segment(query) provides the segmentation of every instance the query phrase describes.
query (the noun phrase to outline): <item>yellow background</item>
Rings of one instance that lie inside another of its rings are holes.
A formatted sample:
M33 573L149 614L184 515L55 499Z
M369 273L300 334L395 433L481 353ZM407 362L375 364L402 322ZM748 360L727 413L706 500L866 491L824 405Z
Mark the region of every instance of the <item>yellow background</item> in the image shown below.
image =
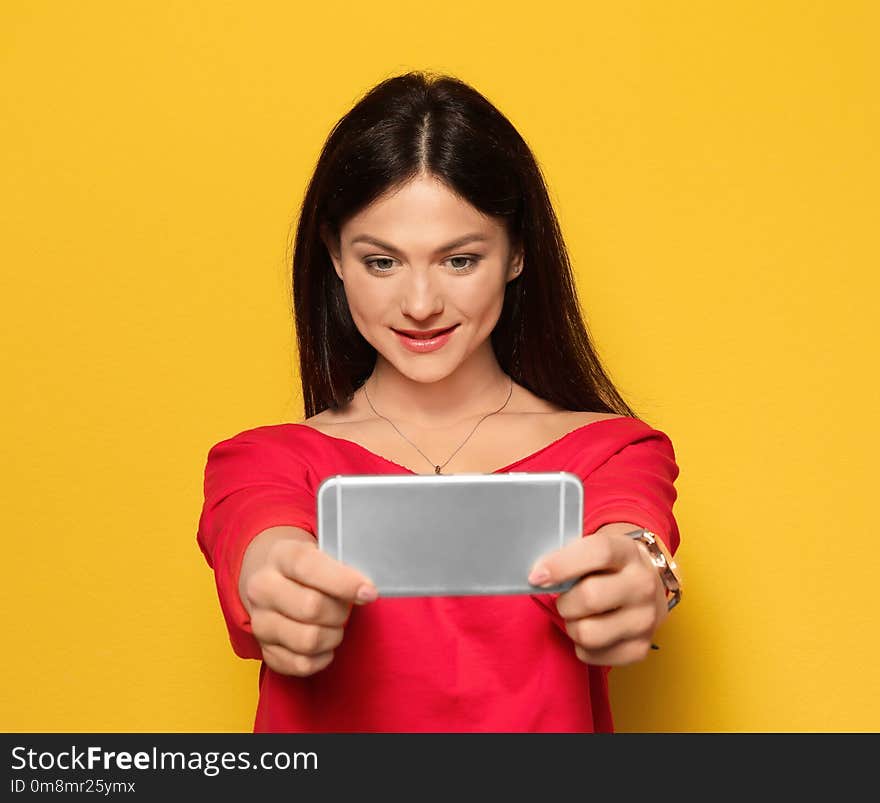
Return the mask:
M499 2L422 5L403 2L311 6L286 2L57 2L5 3L0 14L0 258L2 262L2 503L4 647L0 671L0 729L10 731L249 731L256 706L258 662L236 658L228 643L210 571L195 543L204 461L210 444L249 427L301 418L285 249L304 188L330 126L382 78L416 68L456 74L487 95L517 125L544 169L571 253L588 324L613 378L636 411L672 437L681 471L675 510L684 540L678 556L687 582L684 601L657 634L662 648L640 664L612 670L612 696L619 731L876 731L880 725L877 498L878 140L878 13L873 2L638 2L542 4L540 15Z

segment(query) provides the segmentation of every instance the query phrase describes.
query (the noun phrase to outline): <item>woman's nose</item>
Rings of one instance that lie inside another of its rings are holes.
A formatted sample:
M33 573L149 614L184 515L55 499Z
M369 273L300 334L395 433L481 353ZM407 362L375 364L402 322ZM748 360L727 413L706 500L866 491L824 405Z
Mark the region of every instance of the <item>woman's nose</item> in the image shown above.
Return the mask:
M433 280L429 271L414 271L403 281L401 307L403 312L417 319L426 318L442 310L443 306L439 283Z

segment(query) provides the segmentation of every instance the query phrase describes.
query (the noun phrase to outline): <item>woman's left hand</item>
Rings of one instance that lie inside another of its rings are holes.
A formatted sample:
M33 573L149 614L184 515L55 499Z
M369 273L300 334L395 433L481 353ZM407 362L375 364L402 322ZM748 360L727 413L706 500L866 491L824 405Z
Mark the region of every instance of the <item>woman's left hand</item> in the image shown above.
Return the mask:
M595 532L542 557L534 566L528 582L540 586L554 585L573 578L582 578L556 599L556 607L566 626L566 632L574 640L577 657L585 663L609 666L629 664L643 660L649 653L654 633L668 614L665 590L661 579L645 548L624 533L638 529L638 525L616 523L606 525ZM549 574L542 581L537 575L542 566Z

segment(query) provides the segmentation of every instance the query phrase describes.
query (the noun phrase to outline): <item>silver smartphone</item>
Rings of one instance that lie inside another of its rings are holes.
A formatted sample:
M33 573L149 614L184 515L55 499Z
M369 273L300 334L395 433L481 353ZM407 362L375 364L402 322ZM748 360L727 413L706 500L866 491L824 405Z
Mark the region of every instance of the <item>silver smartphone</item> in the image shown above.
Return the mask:
M566 591L575 580L542 589L528 584L527 577L536 559L582 536L584 490L580 478L571 472L466 473L447 475L337 475L324 479L317 491L318 547L334 558L361 571L373 581L382 597L528 594Z

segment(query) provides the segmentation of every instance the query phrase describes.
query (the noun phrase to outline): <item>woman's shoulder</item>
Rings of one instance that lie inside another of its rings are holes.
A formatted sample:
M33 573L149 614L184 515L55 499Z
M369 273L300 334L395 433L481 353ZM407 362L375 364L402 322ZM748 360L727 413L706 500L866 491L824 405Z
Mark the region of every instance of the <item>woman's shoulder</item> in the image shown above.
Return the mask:
M557 414L560 421L566 421L573 427L585 426L600 421L610 420L631 421L642 423L639 419L617 413L592 412L574 411L561 411Z
M611 457L626 451L628 459L636 459L643 455L649 456L659 454L674 460L675 452L672 442L667 433L638 417L609 413L571 413L561 416L562 423L557 424L561 446L573 455L600 464Z
M592 438L600 433L607 433L612 436L621 433L635 436L653 429L649 424L639 418L618 413L575 411L560 411L552 416L548 416L546 426L549 435L555 433L559 436L568 435L583 434Z
M274 458L283 460L301 456L311 448L312 440L310 436L316 429L300 422L282 422L270 424L263 424L241 429L227 435L215 443L211 448L211 453L225 453L231 450L252 455L257 459L270 460Z

